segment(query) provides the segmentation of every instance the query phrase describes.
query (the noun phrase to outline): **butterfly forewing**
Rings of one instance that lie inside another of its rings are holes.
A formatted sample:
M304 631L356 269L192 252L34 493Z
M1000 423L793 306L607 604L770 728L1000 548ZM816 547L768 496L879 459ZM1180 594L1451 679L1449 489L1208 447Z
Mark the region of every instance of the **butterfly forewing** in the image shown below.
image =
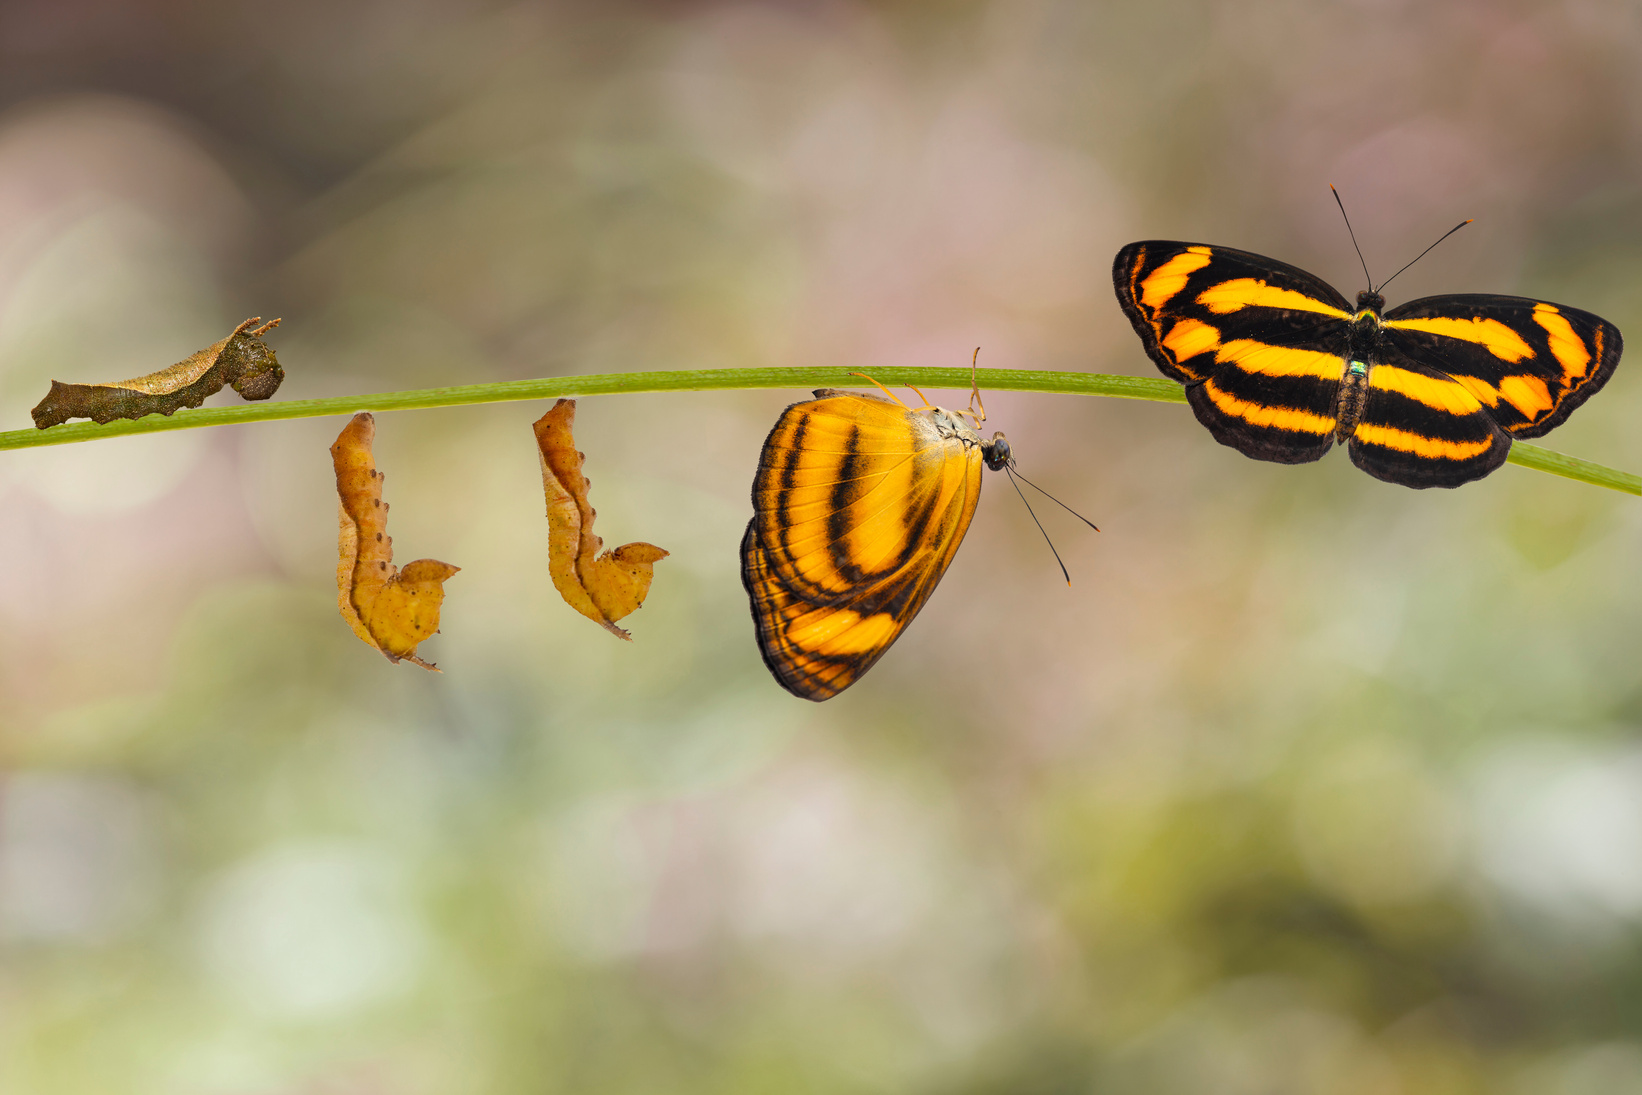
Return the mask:
M822 389L818 399L789 408L766 440L753 491L760 540L769 548L773 569L800 595L819 604L851 599L874 580L905 568L947 503L970 463L963 446L944 441L928 418L876 397Z
M829 698L861 676L879 658L922 607L959 547L979 499L982 447L938 432L928 417L877 397L822 390L816 400L789 406L767 439L753 488L754 515L742 544L743 579L750 596L763 658L777 679L794 694L817 700Z
M1290 463L1318 460L1332 443L1342 364L1351 313L1349 305L1330 285L1297 268L1235 249L1170 241L1148 241L1124 247L1113 264L1118 299L1154 361L1165 374L1183 382L1195 414L1218 440L1255 458Z
M1408 357L1438 368L1467 386L1504 431L1518 438L1539 437L1561 423L1581 404L1604 385L1618 363L1623 348L1620 333L1613 324L1582 310L1529 299L1485 294L1425 297L1396 307L1385 314L1386 339Z
M1349 439L1353 462L1381 479L1413 487L1454 486L1482 477L1505 461L1512 437L1537 437L1554 427L1604 384L1618 362L1622 342L1617 327L1587 312L1530 299L1488 295L1450 295L1420 299L1379 315L1380 297L1366 293L1355 309L1331 286L1297 267L1241 250L1172 241L1145 241L1124 247L1114 262L1114 284L1119 301L1154 362L1167 375L1183 383L1192 409L1217 440L1258 459L1299 464L1320 458L1336 437Z

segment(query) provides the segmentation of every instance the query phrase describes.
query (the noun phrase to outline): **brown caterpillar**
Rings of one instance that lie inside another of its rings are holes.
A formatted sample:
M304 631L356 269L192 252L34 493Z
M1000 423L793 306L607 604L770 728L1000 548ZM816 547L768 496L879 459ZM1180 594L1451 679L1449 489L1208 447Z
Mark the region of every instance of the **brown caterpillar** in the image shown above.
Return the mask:
M273 351L259 337L280 323L278 318L252 330L262 317L253 317L240 324L230 335L171 367L140 377L107 384L67 384L54 380L48 395L30 412L37 427L43 429L77 418L88 418L100 424L117 419L135 419L155 413L169 416L178 409L196 407L227 384L247 400L264 400L274 395L285 377Z

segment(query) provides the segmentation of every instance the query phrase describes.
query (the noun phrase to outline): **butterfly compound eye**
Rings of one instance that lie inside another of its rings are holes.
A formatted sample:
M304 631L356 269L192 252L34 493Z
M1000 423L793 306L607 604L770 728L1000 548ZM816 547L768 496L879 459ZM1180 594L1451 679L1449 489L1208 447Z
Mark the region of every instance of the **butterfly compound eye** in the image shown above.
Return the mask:
M1009 444L1003 433L999 432L994 434L992 441L986 446L983 452L986 464L990 470L1000 470L1012 462L1012 452Z

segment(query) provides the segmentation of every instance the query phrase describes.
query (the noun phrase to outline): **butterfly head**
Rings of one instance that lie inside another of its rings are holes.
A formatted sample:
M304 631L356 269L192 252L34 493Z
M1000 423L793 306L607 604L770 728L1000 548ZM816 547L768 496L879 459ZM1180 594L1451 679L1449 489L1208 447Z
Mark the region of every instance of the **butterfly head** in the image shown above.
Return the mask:
M1385 301L1382 295L1372 290L1359 291L1357 297L1356 310L1359 315L1368 310L1378 317L1383 312Z
M986 465L990 470L997 471L1014 465L1011 448L1003 432L995 432L991 440L982 442L982 454Z

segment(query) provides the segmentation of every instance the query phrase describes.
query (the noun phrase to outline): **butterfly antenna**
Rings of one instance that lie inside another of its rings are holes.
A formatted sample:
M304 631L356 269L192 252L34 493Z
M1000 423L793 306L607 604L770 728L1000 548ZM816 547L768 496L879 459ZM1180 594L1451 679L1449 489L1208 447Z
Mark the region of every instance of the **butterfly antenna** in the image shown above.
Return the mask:
M1468 218L1450 230L1422 252L1416 258L1399 270L1384 282L1375 292L1382 290L1393 279L1422 258L1443 241L1466 225L1473 222L1474 218Z
M1012 484L1028 510L1029 514L1043 535L1063 573L1066 583L1070 586L1070 577L1066 567L1041 523L1036 517L1030 505L1015 479L1014 474L1007 464L1004 469L1009 476Z
M1087 525L1094 531L1099 531L1097 526L1057 498L1022 475L1016 470L1014 474L1029 485Z
M1329 184L1346 224L1352 242L1364 270L1365 278L1371 292L1373 292L1373 283L1364 259L1356 240L1341 198L1333 184Z

